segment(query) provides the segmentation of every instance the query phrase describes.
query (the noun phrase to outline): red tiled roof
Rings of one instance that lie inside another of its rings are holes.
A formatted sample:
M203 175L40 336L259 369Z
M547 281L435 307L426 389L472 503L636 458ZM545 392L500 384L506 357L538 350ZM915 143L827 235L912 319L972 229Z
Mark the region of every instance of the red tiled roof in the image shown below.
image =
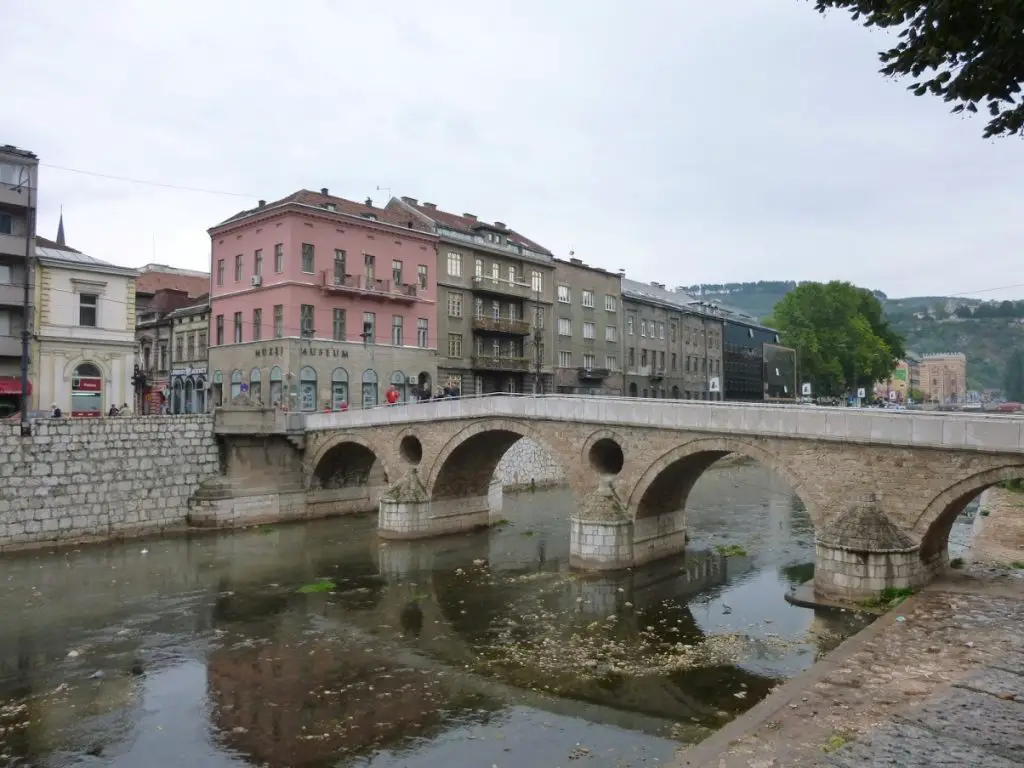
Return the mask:
M481 229L504 232L510 241L525 246L531 250L550 255L550 251L545 247L517 232L508 228L465 216L448 212L435 207L426 206L417 202L412 202L411 198L402 198L401 202L437 223L443 226L468 234L474 234ZM388 206L393 209L400 206Z
M155 294L161 290L171 290L184 292L191 298L198 297L208 292L210 288L210 280L208 276L201 277L157 271L144 271L136 279L136 294Z
M279 200L267 203L262 206L241 211L222 222L217 227L263 211L291 203L321 208L332 203L335 207L335 212L365 218L369 215L375 216L377 221L422 232L427 229L407 212L399 212L354 201L327 194L303 189Z

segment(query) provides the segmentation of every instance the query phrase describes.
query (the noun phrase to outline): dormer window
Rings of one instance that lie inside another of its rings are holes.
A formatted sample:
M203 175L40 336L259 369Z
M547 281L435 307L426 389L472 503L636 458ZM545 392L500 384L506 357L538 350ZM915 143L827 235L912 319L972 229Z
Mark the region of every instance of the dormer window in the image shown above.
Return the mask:
M337 210L336 204L332 203L325 203L323 207L327 210L332 212L336 212Z

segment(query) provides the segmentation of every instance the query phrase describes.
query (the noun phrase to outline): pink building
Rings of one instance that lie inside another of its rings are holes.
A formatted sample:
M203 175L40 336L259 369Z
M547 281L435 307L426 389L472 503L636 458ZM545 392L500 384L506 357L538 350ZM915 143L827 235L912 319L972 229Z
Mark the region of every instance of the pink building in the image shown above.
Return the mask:
M436 237L420 222L380 208L331 196L326 188L317 193L305 190L239 213L209 230L212 242L210 377L214 405L244 400L308 411L346 407L370 407L382 402L386 389L394 383L404 400L432 387L437 371L436 310Z

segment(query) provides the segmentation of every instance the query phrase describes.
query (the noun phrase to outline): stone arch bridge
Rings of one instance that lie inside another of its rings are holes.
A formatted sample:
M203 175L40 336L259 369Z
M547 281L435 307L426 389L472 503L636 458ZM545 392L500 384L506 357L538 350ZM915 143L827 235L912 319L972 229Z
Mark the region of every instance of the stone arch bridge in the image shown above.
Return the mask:
M727 454L740 454L756 460L785 479L807 507L817 534L816 590L823 595L849 598L874 594L885 587L918 586L946 564L948 535L956 517L980 491L1003 480L1024 476L1024 420L1002 415L941 413L561 396L493 396L305 416L289 438L302 452L291 472L302 472L296 484L312 503L327 492L380 505L379 530L383 538L424 538L486 525L500 515L500 495L490 488L494 470L506 451L520 438L531 438L559 460L576 503L571 523L571 556L577 568L621 569L680 553L686 544L684 504L703 471Z

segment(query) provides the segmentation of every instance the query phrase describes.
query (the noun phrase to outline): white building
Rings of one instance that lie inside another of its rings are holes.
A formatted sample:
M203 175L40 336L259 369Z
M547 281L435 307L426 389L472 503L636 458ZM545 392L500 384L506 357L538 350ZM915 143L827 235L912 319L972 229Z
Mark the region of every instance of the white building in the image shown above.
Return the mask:
M33 408L48 410L54 402L68 416L101 416L112 407L134 402L133 378L135 359L135 280L138 273L134 270L113 265L44 238L37 238L36 324L35 333Z

